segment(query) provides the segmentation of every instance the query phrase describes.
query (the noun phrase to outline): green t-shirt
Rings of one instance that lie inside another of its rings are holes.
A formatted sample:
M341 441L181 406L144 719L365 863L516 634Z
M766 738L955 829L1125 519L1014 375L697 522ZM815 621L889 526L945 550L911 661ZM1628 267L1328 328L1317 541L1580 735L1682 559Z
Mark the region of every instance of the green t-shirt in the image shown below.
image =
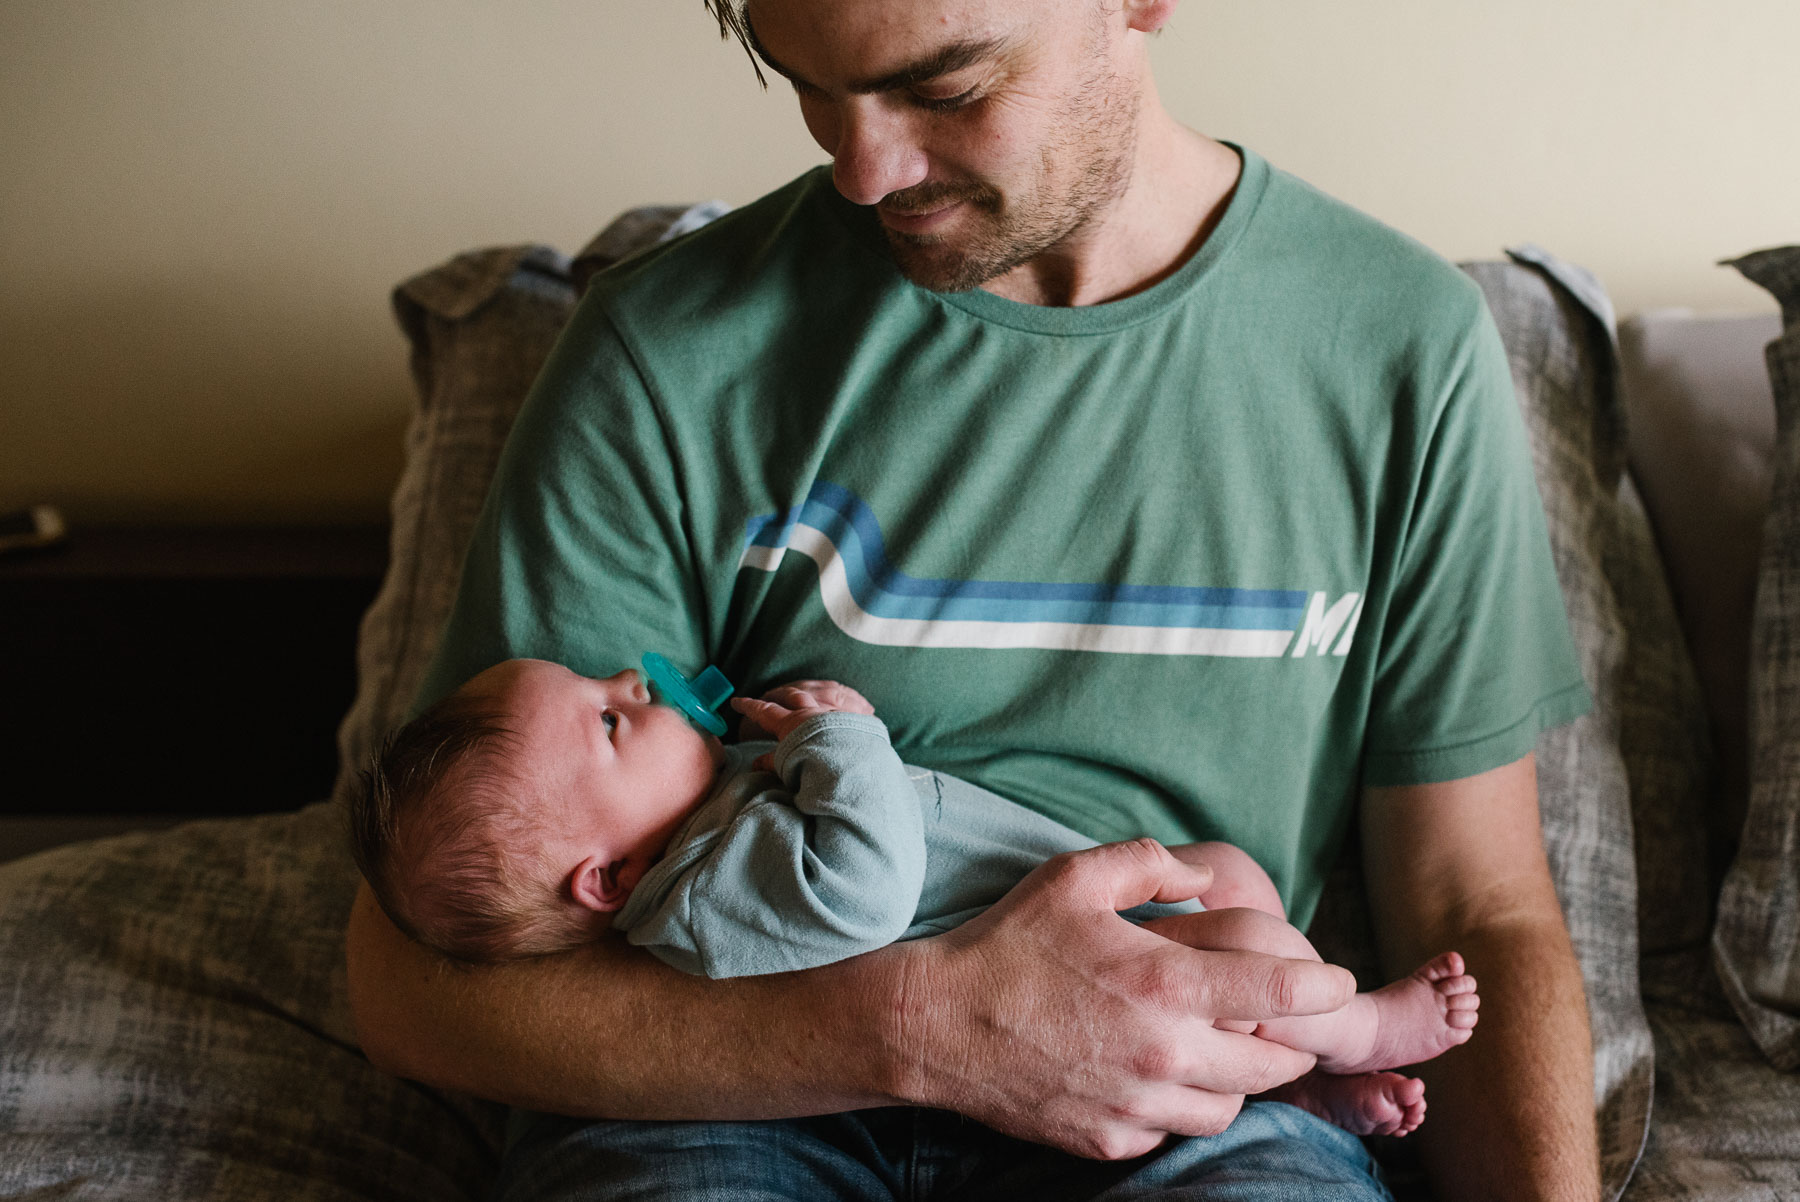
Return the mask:
M1504 352L1475 284L1423 248L1242 151L1243 176L1216 231L1175 274L1134 297L1080 309L1022 305L980 290L944 295L910 285L889 262L872 215L836 194L826 168L596 278L518 418L469 552L459 600L425 691L430 699L500 658L528 654L606 675L656 649L690 672L716 662L743 693L806 677L844 680L874 702L904 760L969 779L1095 838L1230 839L1265 866L1303 927L1353 812L1358 786L1451 780L1513 761L1585 705Z

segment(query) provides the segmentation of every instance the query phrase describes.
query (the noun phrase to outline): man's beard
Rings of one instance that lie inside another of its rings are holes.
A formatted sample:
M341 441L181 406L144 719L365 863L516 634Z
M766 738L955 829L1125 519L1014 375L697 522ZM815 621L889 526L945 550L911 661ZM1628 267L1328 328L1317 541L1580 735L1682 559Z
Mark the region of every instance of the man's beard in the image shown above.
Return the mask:
M1015 269L1070 238L1121 195L1129 182L1137 128L1135 95L1115 87L1111 97L1105 95L1109 81L1094 80L1079 90L1068 110L1067 134L1042 150L1038 194L1010 205L997 189L981 184L928 183L890 195L883 204L901 212L923 213L962 201L970 211L957 216L964 228L952 235L902 233L883 227L897 268L914 284L935 291L954 292L970 290ZM1083 165L1072 181L1057 181L1058 168L1078 158ZM1060 195L1049 193L1061 183Z

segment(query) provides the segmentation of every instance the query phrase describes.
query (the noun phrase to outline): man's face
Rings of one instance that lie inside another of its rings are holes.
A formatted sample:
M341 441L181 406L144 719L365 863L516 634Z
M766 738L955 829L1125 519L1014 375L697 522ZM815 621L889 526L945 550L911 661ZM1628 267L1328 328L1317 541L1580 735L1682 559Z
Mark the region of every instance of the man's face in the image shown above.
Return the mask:
M983 284L1073 239L1126 189L1134 150L1141 85L1120 54L1122 23L1094 0L750 0L746 15L765 62L793 82L809 132L833 158L835 186L854 203L875 206L897 265L915 284L956 292Z

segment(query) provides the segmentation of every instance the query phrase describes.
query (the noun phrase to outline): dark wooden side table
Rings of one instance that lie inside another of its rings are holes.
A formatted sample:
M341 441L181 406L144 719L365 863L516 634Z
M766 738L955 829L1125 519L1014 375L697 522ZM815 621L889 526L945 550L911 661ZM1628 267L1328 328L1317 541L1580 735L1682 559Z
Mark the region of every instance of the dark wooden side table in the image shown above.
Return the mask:
M377 590L386 559L386 528L285 528L75 529L63 547L0 558L0 819L232 815L294 808L326 797L335 775L335 728L354 695L354 644L360 617Z

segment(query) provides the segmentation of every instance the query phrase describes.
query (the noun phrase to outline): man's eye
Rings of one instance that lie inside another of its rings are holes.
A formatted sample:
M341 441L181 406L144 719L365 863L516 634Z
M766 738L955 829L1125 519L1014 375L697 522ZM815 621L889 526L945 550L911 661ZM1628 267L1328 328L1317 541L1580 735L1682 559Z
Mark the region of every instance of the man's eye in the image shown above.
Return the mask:
M972 87L962 92L950 97L930 97L915 94L915 102L921 107L931 111L951 111L965 106L977 99L978 88Z
M618 715L613 711L607 710L603 712L602 719L606 732L610 735L615 731L618 725Z

